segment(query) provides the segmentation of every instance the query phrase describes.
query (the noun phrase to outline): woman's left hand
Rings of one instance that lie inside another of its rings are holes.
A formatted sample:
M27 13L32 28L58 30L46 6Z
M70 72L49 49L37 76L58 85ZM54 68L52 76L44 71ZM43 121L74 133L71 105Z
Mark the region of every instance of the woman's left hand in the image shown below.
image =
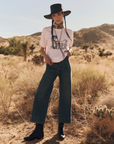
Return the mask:
M69 53L67 55L68 57L72 56L73 50L71 49L63 51Z

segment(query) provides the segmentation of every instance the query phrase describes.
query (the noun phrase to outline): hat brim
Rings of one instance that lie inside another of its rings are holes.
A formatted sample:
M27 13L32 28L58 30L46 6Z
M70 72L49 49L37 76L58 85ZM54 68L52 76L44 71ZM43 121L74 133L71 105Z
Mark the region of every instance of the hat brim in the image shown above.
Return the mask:
M68 16L71 12L70 10L66 11L62 11L60 12L64 12L64 16ZM50 15L45 15L43 16L47 19L52 19L52 14L48 14ZM54 14L54 13L53 12L53 14Z

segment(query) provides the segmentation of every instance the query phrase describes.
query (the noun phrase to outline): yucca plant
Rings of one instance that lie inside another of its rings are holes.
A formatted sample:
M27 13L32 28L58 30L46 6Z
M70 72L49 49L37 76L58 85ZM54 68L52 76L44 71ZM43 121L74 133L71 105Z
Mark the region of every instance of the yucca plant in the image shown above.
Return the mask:
M83 49L85 49L85 53L87 53L87 48L88 50L89 44L87 43L85 43L82 48Z
M33 43L30 47L31 52L30 52L33 56L33 51L35 48L34 44Z
M25 40L23 40L22 42L21 40L22 52L23 50L24 61L26 61L28 53L29 47L29 41Z

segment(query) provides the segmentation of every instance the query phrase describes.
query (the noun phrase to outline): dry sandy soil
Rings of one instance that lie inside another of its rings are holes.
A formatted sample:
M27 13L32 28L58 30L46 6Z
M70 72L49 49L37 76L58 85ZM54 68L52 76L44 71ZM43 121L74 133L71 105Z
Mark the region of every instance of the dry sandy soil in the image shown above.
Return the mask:
M79 136L76 137L69 136L67 135L64 141L62 141L59 140L57 135L56 132L51 133L49 128L48 128L44 130L45 134L44 139L40 141L36 140L29 142L24 142L23 139L27 134L31 134L30 133L33 129L33 124L27 123L23 123L18 125L14 124L16 125L9 124L5 126L1 126L1 130L0 134L1 132L0 144L22 144L20 143L27 144L60 144L58 143L63 144L76 144L80 143L80 137L82 137L82 135L78 133L77 135Z

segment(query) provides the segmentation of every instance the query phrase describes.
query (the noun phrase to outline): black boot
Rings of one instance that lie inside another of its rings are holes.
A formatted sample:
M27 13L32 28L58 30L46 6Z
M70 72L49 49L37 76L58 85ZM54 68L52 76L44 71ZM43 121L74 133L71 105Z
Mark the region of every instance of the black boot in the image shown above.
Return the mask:
M24 140L27 141L31 141L37 139L39 140L43 138L44 136L43 128L43 124L37 124L36 122L36 127L32 134L28 137L25 137Z
M63 127L64 123L59 122L58 129L58 131L59 139L62 140L65 138L65 134L63 132Z

